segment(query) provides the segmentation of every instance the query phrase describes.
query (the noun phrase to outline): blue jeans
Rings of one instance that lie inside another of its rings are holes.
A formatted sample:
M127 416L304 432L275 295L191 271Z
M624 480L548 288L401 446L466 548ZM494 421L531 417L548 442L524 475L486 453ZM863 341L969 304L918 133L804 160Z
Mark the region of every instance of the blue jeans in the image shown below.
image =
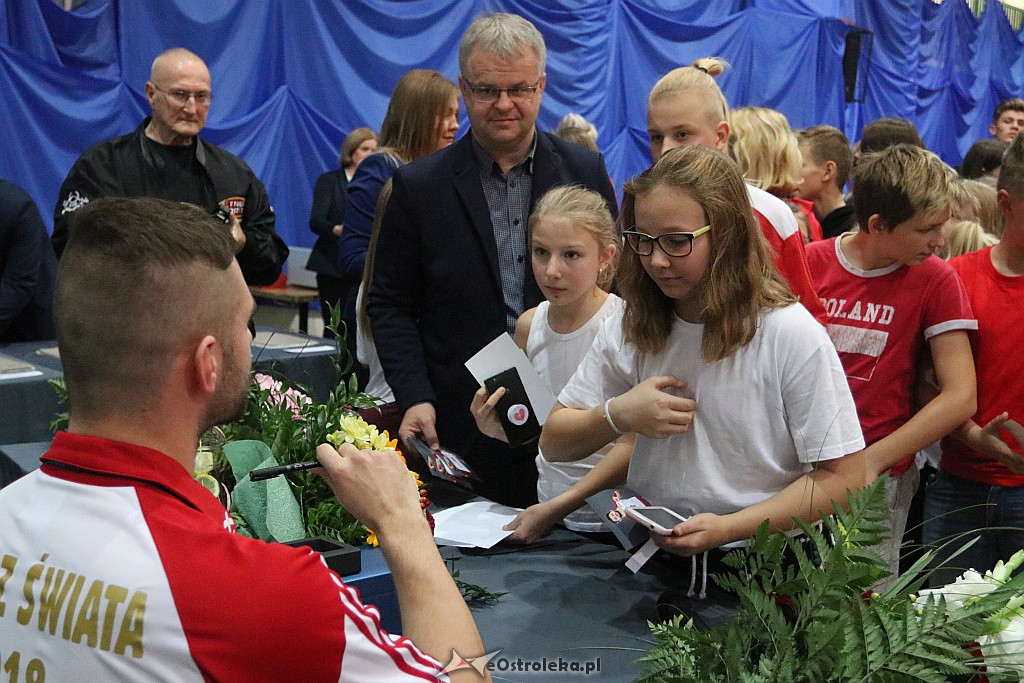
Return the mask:
M925 495L923 541L926 546L937 550L932 565L935 570L928 581L930 586L940 586L951 582L967 568L972 568L981 573L994 567L997 561L1007 559L1018 550L1024 548L1024 487L1009 487L990 485L964 479L941 470L927 487ZM947 558L974 538L978 539L971 547L947 563Z

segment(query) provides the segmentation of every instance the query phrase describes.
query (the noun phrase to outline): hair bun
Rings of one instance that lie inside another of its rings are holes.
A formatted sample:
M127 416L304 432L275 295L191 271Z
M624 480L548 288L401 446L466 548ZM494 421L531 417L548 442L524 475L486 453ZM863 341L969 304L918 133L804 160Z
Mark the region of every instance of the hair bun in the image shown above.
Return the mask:
M712 77L716 77L724 72L729 65L727 62L717 57L706 57L695 60L690 67L703 71Z

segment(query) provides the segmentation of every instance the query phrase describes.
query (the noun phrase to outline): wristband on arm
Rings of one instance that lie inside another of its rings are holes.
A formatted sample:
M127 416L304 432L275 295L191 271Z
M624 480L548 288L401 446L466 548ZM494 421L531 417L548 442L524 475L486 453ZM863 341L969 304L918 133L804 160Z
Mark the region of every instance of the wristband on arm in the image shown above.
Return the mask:
M609 409L609 404L614 397L606 400L604 404L604 416L608 424L613 431L618 435L622 435L625 433L617 427L611 417Z

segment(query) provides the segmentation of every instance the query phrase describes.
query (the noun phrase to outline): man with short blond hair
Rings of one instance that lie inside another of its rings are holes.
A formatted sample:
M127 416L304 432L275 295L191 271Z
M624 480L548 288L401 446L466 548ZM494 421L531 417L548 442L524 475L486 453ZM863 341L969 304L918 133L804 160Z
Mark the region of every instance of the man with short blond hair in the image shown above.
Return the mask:
M145 91L152 112L133 133L101 142L86 150L71 169L60 190L54 215L53 246L59 258L68 239L68 221L76 210L101 196L152 197L194 204L211 215L218 213L233 228L239 263L248 285L271 285L278 277L289 251L275 231L275 216L263 184L244 161L223 149L198 137L206 123L213 96L210 73L202 59L184 48L171 48L155 58Z

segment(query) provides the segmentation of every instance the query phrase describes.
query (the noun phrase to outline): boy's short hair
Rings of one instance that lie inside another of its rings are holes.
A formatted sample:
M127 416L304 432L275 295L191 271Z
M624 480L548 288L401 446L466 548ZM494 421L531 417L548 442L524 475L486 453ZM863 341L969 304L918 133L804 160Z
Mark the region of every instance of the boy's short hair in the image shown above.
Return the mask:
M880 152L862 157L854 171L853 198L858 223L861 229L867 231L870 217L877 214L882 220L884 229L888 231L919 214L933 211L949 205L957 190L958 179L954 171L933 153L914 145L898 144Z
M848 139L839 129L828 125L818 125L799 131L799 141L810 154L815 163L820 165L832 160L836 168L835 182L840 191L846 184L853 165L853 153Z
M1024 112L1024 100L1016 97L1013 97L1002 100L993 113L993 124L998 123L1003 113L1007 111L1015 111Z
M864 155L881 151L896 144L907 144L916 146L922 149L926 148L914 124L906 119L894 117L879 119L868 124L863 129L860 144L860 155Z
M1024 135L1018 135L1003 155L999 177L997 181L997 190L1005 190L1016 198L1024 198Z

